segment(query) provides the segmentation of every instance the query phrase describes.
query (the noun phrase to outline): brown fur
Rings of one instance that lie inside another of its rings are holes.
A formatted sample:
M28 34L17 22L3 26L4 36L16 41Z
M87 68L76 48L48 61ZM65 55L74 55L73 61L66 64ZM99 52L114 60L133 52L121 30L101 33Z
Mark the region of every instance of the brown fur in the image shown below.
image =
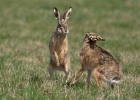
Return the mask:
M73 80L72 79L71 85L75 83L75 82L81 75L86 69L88 72L87 82L90 83L90 79L92 71L94 70L94 74L95 82L96 80L98 86L101 87L102 87L101 80L103 80L107 82L111 85L112 88L114 83L114 81L119 81L122 75L122 68L118 62L111 54L100 47L96 45L96 41L99 40L97 41L102 41L106 40L102 37L95 34L91 32L87 33L86 34L86 35L84 39L84 43L80 54L80 58L82 67L80 71L77 74Z
M68 42L67 35L69 32L69 30L67 24L67 19L68 19L72 9L71 6L63 15L63 17L60 13L57 8L54 8L54 14L57 20L58 20L58 24L56 29L53 33L51 37L50 43L49 43L50 59L50 63L48 71L49 71L50 76L52 76L54 71L57 70L64 71L64 72L66 75L66 82L68 81L69 77L70 63L70 59L68 53Z

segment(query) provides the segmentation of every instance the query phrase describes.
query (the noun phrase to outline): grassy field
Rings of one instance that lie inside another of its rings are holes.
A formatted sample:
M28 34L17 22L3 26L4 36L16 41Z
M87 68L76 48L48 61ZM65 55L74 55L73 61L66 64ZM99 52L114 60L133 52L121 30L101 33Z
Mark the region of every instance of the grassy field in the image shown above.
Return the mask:
M62 0L64 1L56 0L0 0L0 99L3 100L139 100L140 98L140 10L140 0L68 0L70 1ZM102 90L98 88L92 75L92 84L89 86L86 85L86 72L80 77L77 83L72 87L68 87L64 86L65 76L63 72L56 72L51 80L50 78L47 69L48 68L49 60L48 44L52 33L56 27L57 21L54 16L53 11L53 7L58 7L62 13L71 5L73 9L70 17L68 23L70 29L69 40L69 50L71 58L71 78L75 75L80 68L79 53L81 49L82 45L82 40L86 32L91 31L103 36L107 40L104 42L98 42L97 44L111 53L121 64L123 68L124 76L120 83L116 85L113 91L110 87L108 87Z

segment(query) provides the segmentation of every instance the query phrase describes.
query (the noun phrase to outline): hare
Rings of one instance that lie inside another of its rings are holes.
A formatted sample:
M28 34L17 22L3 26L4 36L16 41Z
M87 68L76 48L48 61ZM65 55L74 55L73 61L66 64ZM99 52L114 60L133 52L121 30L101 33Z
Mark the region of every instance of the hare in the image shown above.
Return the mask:
M69 17L72 10L72 7L71 7L68 9L66 11L62 16L56 7L54 9L54 14L58 22L56 29L52 34L51 39L49 43L50 60L49 68L48 69L50 76L50 78L53 74L55 70L57 70L64 71L64 72L66 75L66 83L67 83L69 78L70 62L70 58L68 52L68 43L67 34L69 33L69 29L67 24L67 20Z
M101 80L102 80L106 82L110 84L109 85L113 88L114 87L114 83L119 83L120 80L122 75L122 68L118 62L111 54L100 47L96 45L96 41L104 41L106 40L102 37L91 32L87 32L84 38L84 42L80 55L80 59L82 67L81 69L77 74L73 80L71 81L70 85L74 84L75 82L81 75L86 69L88 73L87 82L88 83L90 83L90 79L92 71L94 70L94 73L93 73L95 80L97 83L98 87L102 88Z

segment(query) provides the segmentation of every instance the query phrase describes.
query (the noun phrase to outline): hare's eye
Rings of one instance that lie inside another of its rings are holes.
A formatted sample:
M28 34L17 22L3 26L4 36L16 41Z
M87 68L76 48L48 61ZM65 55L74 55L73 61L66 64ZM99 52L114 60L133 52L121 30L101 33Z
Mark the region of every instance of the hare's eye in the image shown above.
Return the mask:
M91 36L89 38L93 39L95 37Z
M57 26L62 27L62 25L60 24Z

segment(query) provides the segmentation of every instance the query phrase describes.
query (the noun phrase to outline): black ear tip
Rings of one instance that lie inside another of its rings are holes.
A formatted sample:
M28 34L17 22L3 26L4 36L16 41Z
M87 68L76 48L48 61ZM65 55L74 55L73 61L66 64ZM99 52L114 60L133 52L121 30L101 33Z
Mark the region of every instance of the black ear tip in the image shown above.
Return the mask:
M72 8L71 5L70 8Z
M53 9L57 10L57 8L55 6Z
M100 40L105 41L104 37L103 39Z

